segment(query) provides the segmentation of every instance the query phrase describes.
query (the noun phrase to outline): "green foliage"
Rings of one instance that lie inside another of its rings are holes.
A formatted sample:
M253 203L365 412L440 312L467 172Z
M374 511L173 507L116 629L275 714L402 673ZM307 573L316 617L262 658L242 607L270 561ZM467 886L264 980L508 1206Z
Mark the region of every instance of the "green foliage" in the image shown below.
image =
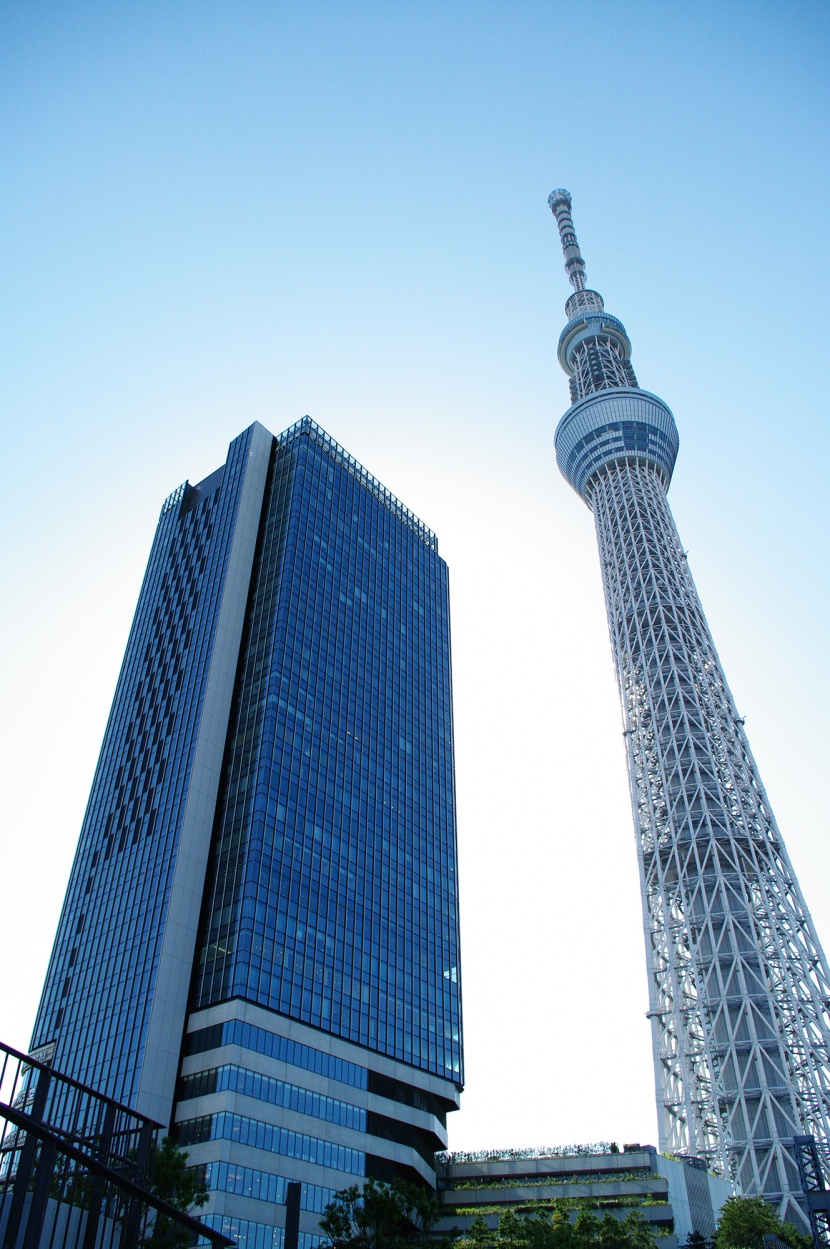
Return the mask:
M54 1168L50 1181L49 1196L59 1202L66 1203L81 1209L89 1209L93 1191L93 1177L81 1164L59 1153L56 1159ZM29 1190L34 1189L34 1175L29 1181Z
M812 1249L813 1241L789 1223L779 1220L770 1204L760 1197L732 1197L727 1200L722 1209L715 1236L714 1249L764 1249L764 1234L774 1234L793 1249Z
M184 1213L192 1214L205 1205L209 1197L209 1190L195 1170L187 1167L188 1153L178 1148L168 1135L154 1150L151 1163L152 1180L149 1191ZM144 1238L143 1249L186 1249L191 1240L191 1233L166 1216L157 1215L150 1235Z
M559 1157L595 1156L612 1152L610 1142L594 1142L594 1143L498 1150L454 1151L437 1152L435 1156L437 1162L442 1164L471 1163L486 1161L503 1161L519 1159Z
M555 1187L584 1184L596 1184L598 1176L596 1172L588 1172L556 1176L545 1175L539 1176L494 1176L486 1178L466 1179L453 1179L452 1184L453 1190L491 1189L513 1187L531 1187L536 1186ZM644 1179L654 1178L650 1172L641 1170L635 1171L614 1171L611 1177L614 1183L643 1183Z
M660 1205L664 1206L668 1204L666 1197L656 1197L641 1193L632 1195L618 1195L606 1197L584 1196L544 1197L537 1200L523 1201L518 1209L530 1212L577 1211L581 1210L596 1211L606 1208L617 1209ZM452 1213L460 1215L499 1213L504 1209L504 1204L493 1203L470 1206L455 1206L450 1209Z
M477 1214L469 1231L456 1242L457 1249L655 1249L655 1238L640 1212L632 1211L621 1221L607 1212L603 1217L586 1210L580 1211L575 1223L571 1223L565 1210L555 1209L552 1214L539 1210L527 1216L509 1209L501 1214L497 1229L490 1229L482 1215Z
M424 1246L427 1242L427 1236L439 1213L438 1201L422 1187L397 1179L386 1185L370 1179L360 1189L356 1184L338 1192L325 1209L320 1225L331 1249L402 1249L409 1246Z

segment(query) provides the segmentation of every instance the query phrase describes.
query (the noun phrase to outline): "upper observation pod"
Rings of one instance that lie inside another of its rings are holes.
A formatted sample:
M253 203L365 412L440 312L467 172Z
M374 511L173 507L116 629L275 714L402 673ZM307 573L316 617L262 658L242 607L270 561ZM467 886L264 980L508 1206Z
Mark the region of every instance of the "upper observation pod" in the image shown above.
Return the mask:
M622 321L606 312L602 296L586 286L585 265L573 226L570 192L560 188L550 194L548 202L557 222L568 276L574 292L564 304L568 321L559 339L558 359L569 380L572 405L556 429L555 442L558 466L565 477L590 507L593 482L598 474L612 464L637 462L652 467L667 490L680 444L672 412L659 398L640 389L631 362L631 344Z

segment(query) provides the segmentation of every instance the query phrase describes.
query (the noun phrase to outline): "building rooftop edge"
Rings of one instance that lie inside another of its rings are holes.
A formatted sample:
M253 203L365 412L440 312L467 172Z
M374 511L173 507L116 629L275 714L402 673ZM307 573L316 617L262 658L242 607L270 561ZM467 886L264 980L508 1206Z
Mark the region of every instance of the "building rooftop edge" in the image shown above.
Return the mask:
M365 488L398 519L414 532L429 549L438 554L438 542L437 535L354 457L318 424L306 415L275 437L277 443L286 445L303 435L307 435ZM170 493L164 501L160 513L159 520L183 499L189 483L186 479ZM215 474L209 474L205 481Z
M413 530L430 549L438 552L437 535L339 443L320 426L307 415L275 437L278 443L287 444L304 434L308 435L342 467L358 480L371 494L408 527Z

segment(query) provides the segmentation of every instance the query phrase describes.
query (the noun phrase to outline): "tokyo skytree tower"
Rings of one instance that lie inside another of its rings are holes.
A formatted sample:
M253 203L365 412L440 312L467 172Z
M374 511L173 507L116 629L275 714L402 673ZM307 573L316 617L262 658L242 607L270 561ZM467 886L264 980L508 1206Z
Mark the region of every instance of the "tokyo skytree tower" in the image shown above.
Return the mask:
M630 360L631 344L621 321L605 312L602 296L586 287L585 268L574 231L569 192L559 189L549 197L574 292L565 304L568 322L559 339L558 359L570 381L571 405L557 427L555 441L559 469L594 514L610 632L621 702L641 883L661 1151L704 1158L711 1167L731 1177L741 1194L762 1194L777 1204L781 1214L806 1230L796 1137L813 1135L826 1168L830 1127L830 971L775 821L717 654L666 497L680 441L672 413L663 400L639 388Z

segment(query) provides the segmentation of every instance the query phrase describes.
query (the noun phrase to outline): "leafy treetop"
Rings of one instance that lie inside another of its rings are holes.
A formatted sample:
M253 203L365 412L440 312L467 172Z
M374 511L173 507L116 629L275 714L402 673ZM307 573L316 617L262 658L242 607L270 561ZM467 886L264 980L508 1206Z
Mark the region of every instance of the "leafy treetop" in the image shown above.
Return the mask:
M328 1241L328 1249L401 1249L426 1246L428 1234L439 1213L438 1201L423 1188L397 1178L387 1185L368 1178L362 1189L355 1185L337 1192L325 1209L320 1226Z
M778 1219L771 1205L761 1197L730 1197L725 1203L721 1211L714 1242L715 1249L764 1249L764 1234L774 1234L793 1249L813 1249L813 1240L789 1223Z
M204 1181L193 1168L187 1168L188 1153L178 1148L168 1135L154 1150L152 1158L152 1181L149 1187L152 1193L184 1213L192 1214L206 1204L209 1198L209 1191ZM144 1249L187 1249L191 1242L192 1234L168 1217L159 1214L155 1218L150 1234L143 1240Z

